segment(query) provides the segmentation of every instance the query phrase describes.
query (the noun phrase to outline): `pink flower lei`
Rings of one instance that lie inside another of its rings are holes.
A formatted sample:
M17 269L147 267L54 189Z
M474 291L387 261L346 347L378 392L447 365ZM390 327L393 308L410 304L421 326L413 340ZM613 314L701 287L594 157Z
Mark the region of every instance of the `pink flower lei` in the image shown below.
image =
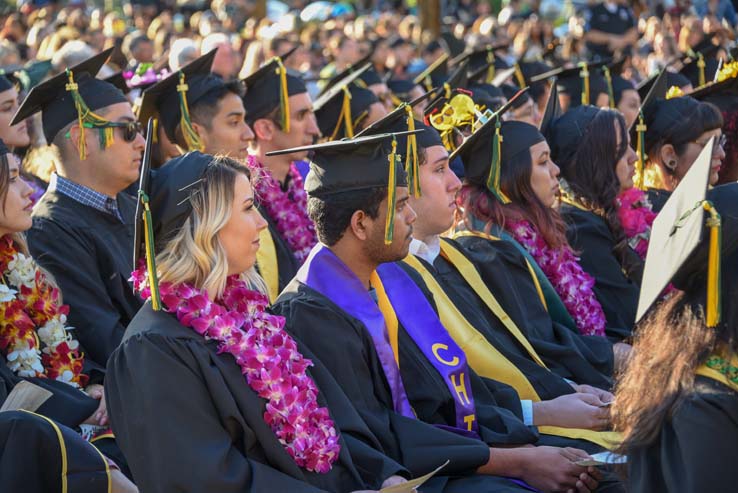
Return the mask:
M283 328L285 318L267 313L268 299L264 294L249 289L244 281L235 276L230 276L221 299L213 303L206 293L187 284L173 285L160 282L160 293L164 310L175 315L182 325L192 328L207 339L218 341L218 353L230 353L239 365L249 385L259 396L267 401L264 419L285 449L299 466L313 472L326 473L330 471L340 452L339 438L327 408L317 406L318 388L306 370L314 364L300 353L294 340ZM150 298L145 267L132 272L133 287L146 299Z
M517 241L523 245L536 261L552 284L567 310L573 318L581 334L605 336L606 319L602 308L593 291L595 280L581 268L576 257L570 247L566 245L558 249L551 248L540 233L528 221L522 220L508 224L506 228Z
M302 177L294 164L290 165L288 188L287 191L283 191L280 184L255 156L249 154L247 161L249 168L259 173L255 182L255 190L261 204L269 215L276 223L277 230L287 243L301 265L317 242L317 237L313 223L307 215L307 195L304 189Z
M655 219L657 214L652 211L652 207L645 192L637 188L633 187L621 193L617 198L618 208L618 216L628 240L629 246L639 255L641 259L645 259L648 248L652 224Z

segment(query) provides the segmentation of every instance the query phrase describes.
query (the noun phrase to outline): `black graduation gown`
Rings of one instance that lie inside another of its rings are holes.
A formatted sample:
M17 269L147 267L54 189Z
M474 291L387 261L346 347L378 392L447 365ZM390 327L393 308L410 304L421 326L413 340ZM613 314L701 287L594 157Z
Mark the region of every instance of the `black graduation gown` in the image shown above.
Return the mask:
M634 450L629 453L629 467L628 480L631 492L699 492L722 493L734 492L738 483L738 469L735 465L735 459L738 455L738 393L720 383L708 378L696 376L694 393L686 397L670 419L663 423L660 433L653 444L647 448Z
M437 428L417 419L408 418L394 412L391 393L370 335L361 322L348 314L320 293L294 279L282 293L271 309L287 318L287 330L296 335L325 364L380 442L385 453L405 466L416 476L428 473L446 461L451 460L442 473L449 476L438 477L422 487L423 492L442 491L448 493L454 491L496 492L521 491L520 487L503 478L470 474L489 460L489 449L483 442L462 436Z
M276 223L262 208L260 211L267 222L269 232L273 240L275 250L278 269L278 287L280 293L296 274L300 267L300 265L285 239L282 237L277 228Z
M134 294L128 279L133 269L132 260L134 221L136 200L125 194L118 194L118 204L124 223L111 215L80 203L56 191L47 191L34 209L33 226L27 233L30 252L38 263L54 275L63 295L64 302L70 306L69 325L76 328L74 334L82 347L85 357L104 367L110 354L118 345L128 324L142 304L140 299Z
M582 335L552 320L540 298L523 255L510 242L473 236L461 236L456 243L477 269L483 281L521 331L550 370L559 376L581 384L588 384L604 389L611 388L614 363L612 343L604 337ZM496 340L488 339L499 349L512 356L523 348L504 343L497 345ZM486 326L494 327L498 322L485 315L488 323L476 328L487 336ZM514 362L523 371L531 371L530 376L534 374L529 362L525 364L517 357ZM531 380L537 391L546 389L542 383ZM455 286L466 284L455 282L451 276L448 283ZM555 389L563 389L557 384Z
M640 289L640 279L631 279L626 276L620 263L613 253L615 243L612 234L604 220L593 212L583 210L568 204L562 204L560 210L562 216L567 224L567 238L573 249L579 253L581 267L595 279L594 292L603 309L607 322L607 336L616 342L630 337L635 320ZM633 264L640 264L642 276L642 260L631 250Z
M193 330L182 326L174 316L161 311L155 312L147 302L132 321L119 348L110 357L106 382L106 396L112 423L121 447L128 457L137 485L145 492L164 492L179 491L227 493L249 491L340 492L377 488L389 475L406 473L404 468L381 453L377 442L339 388L318 361L301 347L301 351L316 364L309 371L319 388L319 404L327 405L342 436L340 457L328 474L316 474L300 468L286 452L263 418L266 402L249 387L232 355L217 353L217 343L205 340Z
M109 491L110 483L107 462L98 451L70 428L37 414L23 411L0 412L0 478L3 492L12 493L62 493L66 491L80 493L105 493Z

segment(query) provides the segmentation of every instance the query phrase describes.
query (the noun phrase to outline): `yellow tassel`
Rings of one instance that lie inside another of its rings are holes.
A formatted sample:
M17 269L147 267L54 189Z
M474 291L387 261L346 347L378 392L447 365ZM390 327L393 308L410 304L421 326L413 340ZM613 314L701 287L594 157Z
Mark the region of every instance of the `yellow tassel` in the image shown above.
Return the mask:
M280 77L280 100L282 116L282 129L284 133L289 133L290 129L290 118L289 97L287 81L287 71L279 57L275 57L275 61L277 62L278 66L277 72Z
M153 239L153 226L151 222L151 214L148 196L141 191L139 195L144 206L143 218L144 224L144 240L145 244L148 279L151 295L152 307L155 311L159 311L161 306L157 273L155 263L155 253Z
M443 84L443 87L446 99L449 100L451 99L452 89L450 85L447 82Z
M489 67L487 72L487 76L486 83L491 83L495 76L495 57L493 52L489 50L487 58L487 63L489 63Z
M706 222L707 227L710 228L710 238L708 260L707 287L706 323L708 327L715 327L720 323L721 317L721 242L722 238L721 217L710 201L705 201L702 206L710 215Z
M697 65L699 69L699 86L704 86L706 82L705 71L706 64L702 53L698 52L697 55L698 58Z
M603 68L603 73L607 83L609 100L609 106L611 109L615 109L615 101L614 90L612 82L612 77L609 68L605 65Z
M396 160L397 141L393 135L392 150L388 158L389 162L388 193L387 191L387 214L385 226L385 236L384 240L386 245L390 245L393 240L394 220L396 204L396 170L395 166Z
M580 72L580 76L583 80L582 103L584 105L590 105L590 84L588 67L586 63L582 63L582 71Z
M526 83L525 78L523 74L519 64L517 62L514 66L515 74L516 80L517 78L518 86L521 88L525 88L527 84Z
M345 135L349 138L353 138L354 132L350 106L351 96L349 89L345 86L343 89L344 94L341 111L339 115L339 118L332 134L330 140L337 140L339 132L343 124L345 128Z
M674 86L670 87L666 94L665 99L669 100L677 97L681 97L685 94L684 93L678 86Z
M105 119L91 111L87 105L79 92L79 87L74 78L73 72L67 68L68 81L64 89L71 94L77 113L77 122L79 127L78 150L81 160L85 160L87 156L86 135L85 128L97 128L99 132L101 149L104 149L111 145L114 139L114 128L104 126L110 123L109 120Z
M645 134L647 127L645 124L642 113L640 113L636 128L637 138L637 144L636 148L638 155L638 160L636 161L634 181L634 185L644 191L646 187L645 180L645 168L646 164L645 147Z
M407 136L406 158L405 167L408 178L408 183L412 196L416 198L420 197L421 193L419 181L419 170L417 144L416 134L411 134ZM415 131L415 122L412 107L406 104L405 108L407 116L407 127L410 132Z

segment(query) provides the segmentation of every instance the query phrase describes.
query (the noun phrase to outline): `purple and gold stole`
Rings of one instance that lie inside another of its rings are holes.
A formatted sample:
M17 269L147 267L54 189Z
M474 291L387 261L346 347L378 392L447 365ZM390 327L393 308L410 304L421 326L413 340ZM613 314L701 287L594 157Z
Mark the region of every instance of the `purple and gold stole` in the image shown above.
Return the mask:
M455 428L442 427L461 434L467 434L478 438L474 399L470 385L469 370L464 352L456 344L442 325L437 315L423 293L407 274L397 264L384 264L376 270L382 286L376 286L378 292L386 294L401 324L442 377L454 399L456 414ZM364 286L350 269L329 249L322 245L317 245L296 276L299 281L321 293L346 312L363 323L372 339L392 394L394 410L404 416L415 417L405 392L395 354L391 345L384 314Z

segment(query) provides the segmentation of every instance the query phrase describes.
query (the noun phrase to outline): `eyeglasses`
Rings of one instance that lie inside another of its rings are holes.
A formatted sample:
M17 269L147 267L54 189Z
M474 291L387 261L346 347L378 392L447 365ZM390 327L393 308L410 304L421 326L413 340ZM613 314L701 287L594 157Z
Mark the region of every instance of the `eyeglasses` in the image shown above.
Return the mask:
M134 141L138 135L143 133L143 128L141 123L137 121L132 121L128 122L109 122L103 125L95 125L88 123L83 124L84 128L92 129L113 128L121 128L123 131L123 137L124 141L130 143ZM70 138L70 132L68 131L65 135L66 138Z
M712 153L713 155L717 154L719 149L725 149L727 142L727 135L723 134L718 138L714 140L713 143ZM704 148L707 143L705 142L691 141L694 143Z

